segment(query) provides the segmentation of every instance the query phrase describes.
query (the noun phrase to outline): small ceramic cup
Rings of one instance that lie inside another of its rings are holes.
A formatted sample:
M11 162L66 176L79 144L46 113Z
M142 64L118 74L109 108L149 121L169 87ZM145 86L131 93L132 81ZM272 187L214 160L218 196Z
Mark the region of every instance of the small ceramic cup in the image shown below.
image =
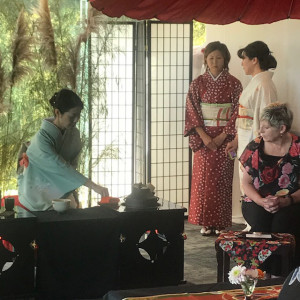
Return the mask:
M56 199L52 200L53 209L60 213L64 212L68 209L70 208L70 204L71 200L69 199Z

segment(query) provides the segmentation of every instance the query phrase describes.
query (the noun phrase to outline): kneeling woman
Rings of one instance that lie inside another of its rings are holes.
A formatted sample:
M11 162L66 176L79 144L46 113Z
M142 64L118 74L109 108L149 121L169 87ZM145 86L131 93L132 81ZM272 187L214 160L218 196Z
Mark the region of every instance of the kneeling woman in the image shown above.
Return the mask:
M52 208L52 200L56 198L70 198L73 207L77 207L73 196L74 190L83 185L87 186L103 196L108 196L108 192L107 188L93 182L80 173L76 169L78 156L81 149L81 144L79 132L76 126L83 108L83 104L79 96L72 91L67 89L63 89L50 98L50 103L54 111L54 117L43 120L41 128L33 138L26 152L27 158L26 168L18 178L18 193L21 204L31 211L40 211L47 210Z
M289 132L292 122L292 113L285 104L274 103L266 107L263 112L260 119L260 136L248 144L240 158L240 161L244 168L242 182L245 195L242 204L242 211L245 219L251 227L251 231L291 233L296 235L296 240L300 241L300 191L299 187L300 173L300 137Z

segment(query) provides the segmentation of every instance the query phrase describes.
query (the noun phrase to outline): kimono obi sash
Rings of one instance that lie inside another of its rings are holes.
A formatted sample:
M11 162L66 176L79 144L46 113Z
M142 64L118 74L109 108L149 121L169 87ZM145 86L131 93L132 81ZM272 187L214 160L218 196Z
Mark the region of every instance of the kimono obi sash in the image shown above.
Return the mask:
M239 107L239 111L238 116L236 120L236 127L241 129L248 130L252 130L253 124L253 110L245 107L240 104Z
M231 103L218 104L216 103L201 103L201 108L204 122L205 126L226 126L229 119L230 119L231 115Z

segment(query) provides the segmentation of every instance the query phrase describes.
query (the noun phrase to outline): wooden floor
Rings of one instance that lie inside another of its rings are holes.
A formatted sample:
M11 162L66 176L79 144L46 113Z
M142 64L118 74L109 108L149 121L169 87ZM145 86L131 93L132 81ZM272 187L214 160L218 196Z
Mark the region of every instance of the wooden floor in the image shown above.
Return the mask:
M184 258L185 265L184 272L184 279L189 283L197 284L208 283L212 283L217 282L217 267L215 247L215 241L218 236L202 236L200 232L201 227L191 224L185 221L185 232L187 236L185 243L184 251L185 251ZM231 230L241 230L245 228L245 224L233 224Z

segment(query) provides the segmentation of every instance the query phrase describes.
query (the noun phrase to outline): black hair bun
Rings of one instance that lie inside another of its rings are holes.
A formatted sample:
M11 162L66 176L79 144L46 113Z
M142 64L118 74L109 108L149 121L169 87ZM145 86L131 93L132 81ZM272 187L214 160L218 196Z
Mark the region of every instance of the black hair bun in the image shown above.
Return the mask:
M57 98L58 93L56 92L51 98L49 101L52 107L56 108L56 104Z

